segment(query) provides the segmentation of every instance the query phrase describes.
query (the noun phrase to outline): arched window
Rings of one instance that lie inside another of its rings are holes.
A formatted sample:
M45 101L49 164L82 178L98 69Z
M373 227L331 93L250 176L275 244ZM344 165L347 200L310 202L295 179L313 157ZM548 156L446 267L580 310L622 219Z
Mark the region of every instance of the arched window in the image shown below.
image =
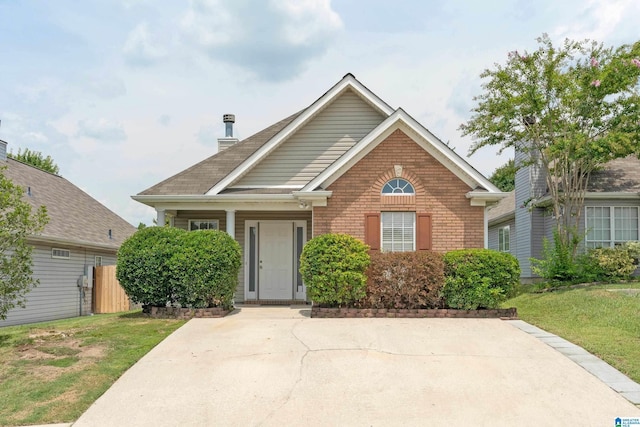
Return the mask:
M382 190L382 194L391 194L398 195L396 194L414 195L415 191L413 187L407 180L400 178L394 178L389 181L383 186Z

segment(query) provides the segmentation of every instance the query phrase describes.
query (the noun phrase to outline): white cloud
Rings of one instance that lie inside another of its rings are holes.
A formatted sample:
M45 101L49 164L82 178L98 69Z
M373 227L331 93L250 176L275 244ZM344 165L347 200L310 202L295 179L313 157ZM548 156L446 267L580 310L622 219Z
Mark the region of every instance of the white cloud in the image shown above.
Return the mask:
M602 41L606 39L615 32L619 24L628 16L637 15L640 10L637 0L589 0L584 6L582 11L577 10L575 15L576 19L571 23L561 25L555 28L551 35L555 38L567 38L576 40L587 39Z
M205 54L214 61L231 64L249 72L261 80L272 81L280 81L290 79L301 73L312 59L322 56L330 46L343 26L340 17L332 10L329 0L305 0L301 1L277 0L266 2L250 2L246 1L222 2L215 0L193 0L182 21L183 40Z
M104 118L98 119L86 119L78 121L78 127L77 136L81 137L85 137L97 140L119 141L127 139L127 137L122 124L116 123Z
M169 125L171 121L171 117L167 114L162 114L158 119L158 123L164 126L169 126Z
M148 26L146 22L142 22L135 27L129 34L123 48L123 54L128 64L136 66L146 66L151 65L161 60L167 56L167 52L165 48L161 46L159 40L149 32Z

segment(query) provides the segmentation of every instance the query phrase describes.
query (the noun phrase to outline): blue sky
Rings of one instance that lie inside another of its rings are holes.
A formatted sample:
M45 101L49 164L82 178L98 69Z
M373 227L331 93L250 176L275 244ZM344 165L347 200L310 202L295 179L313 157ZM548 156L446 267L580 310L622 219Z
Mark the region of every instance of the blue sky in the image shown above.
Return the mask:
M129 197L217 152L217 138L224 136L223 113L236 113L235 135L242 139L310 104L349 72L394 108L401 107L465 157L472 140L461 137L458 126L469 118L474 96L481 92L479 73L496 62L503 63L509 50L534 50L536 38L546 31L554 40L591 38L612 46L639 40L640 4L637 0L435 1L383 0L196 0L181 2L162 0L94 0L90 1L0 0L0 139L8 142L10 150L30 148L52 156L60 166L61 174L133 224L150 223L155 213ZM498 157L492 149L484 149L467 160L486 176L507 160L511 152Z

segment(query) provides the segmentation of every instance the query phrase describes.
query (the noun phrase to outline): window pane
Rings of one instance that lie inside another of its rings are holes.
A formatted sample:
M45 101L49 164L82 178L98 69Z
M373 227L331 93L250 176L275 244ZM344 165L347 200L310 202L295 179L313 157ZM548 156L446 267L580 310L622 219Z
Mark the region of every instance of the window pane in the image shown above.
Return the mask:
M394 178L389 181L383 186L382 190L382 194L415 194L413 186L407 180L398 178Z
M382 249L386 251L411 251L415 250L415 212L382 212L381 216L382 238Z

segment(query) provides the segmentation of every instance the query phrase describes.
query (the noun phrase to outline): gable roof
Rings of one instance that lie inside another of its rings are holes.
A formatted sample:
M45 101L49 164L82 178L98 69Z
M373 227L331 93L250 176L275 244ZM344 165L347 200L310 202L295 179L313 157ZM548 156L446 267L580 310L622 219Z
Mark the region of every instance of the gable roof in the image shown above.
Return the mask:
M335 180L358 160L376 146L390 130L395 130L400 126L422 147L442 163L471 188L467 197L482 205L487 201L498 200L505 195L468 163L409 115L401 109L394 110L361 83L352 74L348 74L307 108L169 178L143 191L132 198L152 206L157 202L168 202L174 195L176 200L186 200L185 196L201 196L202 200L213 201L216 197L246 194L265 195L286 194L293 195L295 199L321 193L331 180ZM292 135L308 123L336 99L349 90L353 92L386 117L384 121L359 141L337 160L307 184L301 191L275 190L271 188L245 189L241 193L232 188L233 184L268 156Z
M597 193L604 192L613 192L640 193L640 159L635 156L629 156L624 158L615 159L607 163L603 169L592 173L589 183L588 191Z
M515 216L515 190L508 193L507 197L503 198L499 202L488 209L487 215L488 221L492 223L504 220L509 219Z
M117 249L125 239L135 232L136 228L70 182L64 178L12 159L8 159L4 162L0 161L0 166L8 166L2 173L15 184L20 186L26 191L23 199L35 208L45 205L50 220L42 233L32 238L36 240L46 240L54 242L105 249ZM112 230L112 239L109 238L109 230ZM27 194L29 188L31 195Z

